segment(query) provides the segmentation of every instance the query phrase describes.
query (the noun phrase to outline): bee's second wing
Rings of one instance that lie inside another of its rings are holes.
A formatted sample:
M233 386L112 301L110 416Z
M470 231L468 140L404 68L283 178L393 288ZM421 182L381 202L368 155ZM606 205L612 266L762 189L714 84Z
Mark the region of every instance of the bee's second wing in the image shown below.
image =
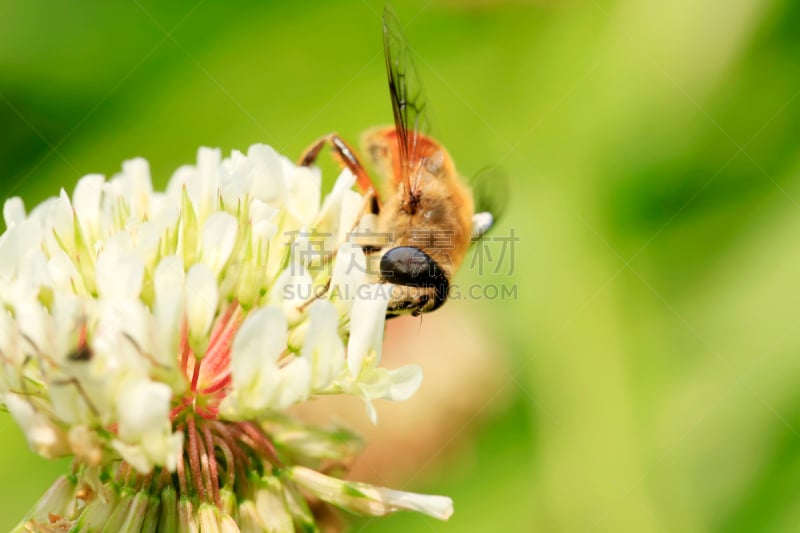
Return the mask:
M505 212L509 197L509 190L508 175L502 167L490 166L479 171L472 179L468 180L473 193L474 203L474 208L472 238L473 243L483 237L491 228L495 226Z

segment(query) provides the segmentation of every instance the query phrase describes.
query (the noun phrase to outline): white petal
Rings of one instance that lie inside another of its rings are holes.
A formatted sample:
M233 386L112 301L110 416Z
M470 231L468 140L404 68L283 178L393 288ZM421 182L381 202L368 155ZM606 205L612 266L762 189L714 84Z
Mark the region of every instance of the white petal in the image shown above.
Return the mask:
M255 260L254 266L258 267L264 277L268 276L262 267L267 257L270 241L277 233L278 227L274 220L279 211L258 199L251 200L249 208L249 216L251 239L251 245L250 252Z
M290 264L278 277L269 293L269 297L270 305L280 306L289 318L290 322L294 322L299 318L301 314L298 308L313 296L313 282L307 270L300 265L294 264Z
M287 346L288 332L288 326L285 316L279 309L272 307L265 307L254 312L247 317L241 326L234 339L232 349L231 369L234 375L234 379L248 376L258 371L260 361L265 360L275 362Z
M373 404L371 399L368 396L364 395L363 398L367 411L367 415L369 419L373 425L377 424L378 418L376 409Z
M23 362L23 356L19 348L19 335L16 324L8 310L0 306L0 351L3 355L4 364L17 365ZM14 376L15 382L16 384L16 376Z
M218 302L218 287L215 275L208 266L202 263L197 263L191 267L186 277L185 292L186 311L190 336L203 337L208 333L216 313Z
M156 353L161 355L156 357L163 363L174 362L174 355L177 351L183 314L185 276L182 256L169 256L162 259L154 271L155 300L154 315L157 324L158 348Z
M16 303L14 311L20 334L25 340L28 347L28 353L32 353L36 355L49 354L53 352L53 330L52 319L38 300L32 299L26 299Z
M231 154L230 158L223 160L220 170L219 181L220 196L224 205L227 209L237 210L241 203L247 196L252 187L252 178L251 174L253 164L242 153L237 150L233 150Z
M417 365L407 365L402 367L388 371L388 380L390 384L388 391L382 398L392 401L404 401L411 397L420 387L423 377L422 369Z
M51 387L49 391L49 399L51 403L54 417L61 422L69 425L86 423L90 421L94 418L89 405L87 402L88 395L94 392L93 390L87 391L85 387L83 391L79 391L72 383L67 386ZM94 406L93 398L89 398L89 402L90 400Z
M215 505L205 502L201 502L198 507L194 517L192 521L196 520L196 522L199 533L223 533L221 527L221 514L219 510Z
M146 379L127 379L121 385L116 400L116 407L119 417L119 436L125 440L136 440L145 434L154 431L160 432L169 421L170 402L172 394L171 389L163 383L150 381Z
M47 265L53 289L65 292L80 292L85 291L84 282L79 273L75 264L63 250L59 250L52 255Z
M101 218L101 197L105 180L104 176L97 174L92 174L84 177L79 180L74 190L72 198L72 202L81 227L87 239L93 239L98 238L100 234L100 230L99 226Z
M340 174L330 194L326 196L318 215L315 225L316 229L321 232L332 232L334 237L338 237L338 233L340 224L340 215L343 199L346 192L352 192L350 190L356 181L356 177L346 167Z
M169 472L174 472L177 467L178 459L179 455L183 453L183 445L184 435L180 432L176 432L171 435L168 442L169 448L166 455L166 460L163 464Z
M263 525L263 530L276 533L291 533L295 531L291 516L288 511L283 492L283 488L279 480L274 477L270 476L262 479L255 493L254 503L255 507L255 512Z
M166 193L173 201L177 205L179 204L183 188L190 182L196 179L197 171L195 167L191 165L182 165L175 170L167 184Z
M103 185L105 181L105 176L98 174L91 174L83 177L79 180L75 187L72 198L73 205L76 211L81 216L89 214L97 214L100 206Z
M280 382L278 396L270 406L277 409L284 409L300 401L307 399L310 394L311 382L311 364L307 358L297 357L280 370Z
M353 305L350 323L350 336L347 351L347 365L352 376L358 376L367 357L374 352L375 356L374 363L379 361L384 329L386 311L390 294L385 283L359 286L357 297Z
M11 197L4 202L3 209L3 217L7 228L11 228L25 219L26 215L24 204L20 197Z
M17 234L17 226L8 228L0 237L0 280L5 279L11 279L17 271L18 261L19 257L17 251L18 247Z
M372 403L374 399L383 399L393 401L403 401L411 397L418 389L421 384L423 376L421 368L416 365L407 365L398 369L390 370L379 367L363 368L357 380L347 380L338 382L337 385L340 389L359 396L364 400L368 415L373 424L377 422L377 413Z
M171 434L167 431L158 434L150 435L141 443L127 443L119 439L115 439L111 443L112 448L117 451L122 458L141 473L149 473L155 465L164 465L170 473L176 470L178 454L183 453L183 435L179 433Z
M100 446L98 434L84 424L70 426L68 433L68 438L71 451L75 454L76 459L93 467L99 464L102 459L102 450ZM101 497L105 496L96 468L88 468L85 474L89 485Z
M170 471L175 471L179 454L183 453L183 434L179 432L174 434L170 432L169 425L166 425L162 428L144 433L141 440L143 450L150 459L156 464L165 466Z
M312 376L312 386L314 390L324 390L344 366L345 360L345 351L343 343L339 335L339 317L335 306L326 300L316 300L309 308L309 330L304 341L302 352L302 356L311 362Z
M289 175L288 185L289 189L288 208L290 213L300 221L303 225L307 225L311 224L318 212L320 204L321 188L321 175L319 169L306 167L294 167Z
M279 381L279 372L276 362L281 353L286 349L288 336L288 326L285 315L277 308L268 307L257 310L247 317L234 338L231 355L232 390L221 406L222 411L233 417L241 417L248 416L271 405L278 391Z
M143 355L151 352L152 340L150 331L153 326L152 317L144 304L139 300L103 302L96 310L99 315L94 333L90 340L92 355L88 368L89 374L99 382L97 387L102 387L101 394L114 394L120 379L129 376L146 376L151 366L150 360ZM98 408L105 408L108 402L104 399Z
M58 457L68 452L68 438L62 429L55 425L41 413L36 411L28 401L13 393L6 393L4 402L13 418L23 430L31 448L38 453L48 458Z
M441 520L447 520L453 513L452 499L443 496L429 495L393 490L361 483L342 480L324 475L314 470L299 465L290 469L290 477L300 486L325 501L361 514L381 516L400 510L411 510L423 513Z
M37 289L40 287L52 287L53 283L47 259L44 253L41 249L35 249L26 254L24 264L24 268L20 273L19 278L21 282L26 283L29 287ZM56 253L63 252L62 250L57 250Z
M44 216L44 224L45 230L44 235L47 245L47 249L53 251L59 249L63 249L69 253L75 252L74 214L73 209L68 196L64 190L62 189L58 198L53 202L49 204Z
M152 186L148 161L143 158L136 158L123 162L122 171L123 195L131 209L140 219L145 217L149 212L150 197L152 196Z
M352 190L348 190L343 193L341 203L338 242L344 242L347 238L348 234L354 230L360 217L364 207L364 197Z
M250 220L253 225L263 221L271 222L279 212L279 210L258 199L253 199L249 206L249 210Z
M181 256L173 255L162 258L156 268L154 274L154 282L157 306L160 302L164 304L177 300L181 300L185 279L183 260Z
M123 460L132 466L138 471L142 473L147 473L151 471L154 465L139 444L128 444L118 439L114 439L111 443L112 448L121 456Z
M133 250L138 256L142 258L145 264L149 267L153 266L158 256L160 246L164 228L160 227L160 225L153 221L147 221L138 225L132 233L133 241Z
M19 260L23 258L25 253L33 248L40 249L44 240L44 226L41 220L31 216L17 224L13 229L14 232L17 236L17 244L16 259Z
M252 193L253 197L269 204L280 202L285 198L287 191L281 163L281 158L272 147L262 144L255 144L249 148L247 156L253 165Z
M367 268L366 257L361 247L349 242L344 242L338 249L331 280L331 297L337 302L337 306L344 314L349 314L356 297L359 287L365 285L367 280Z
M144 263L141 257L132 252L123 251L116 247L109 246L102 251L98 258L96 270L96 284L100 298L112 300L125 300L139 297L142 289L144 270Z
M235 244L238 226L236 218L227 212L216 212L207 218L202 231L202 261L210 267L213 273L217 275L221 272L228 260Z
M60 362L76 347L80 329L86 326L87 316L84 306L85 300L68 292L58 292L54 294L51 306L51 311L53 326L53 352L49 354L53 359Z
M198 150L197 161L197 173L186 184L188 192L198 216L198 221L202 222L211 211L217 208L218 202L218 177L221 158L221 150L202 147Z

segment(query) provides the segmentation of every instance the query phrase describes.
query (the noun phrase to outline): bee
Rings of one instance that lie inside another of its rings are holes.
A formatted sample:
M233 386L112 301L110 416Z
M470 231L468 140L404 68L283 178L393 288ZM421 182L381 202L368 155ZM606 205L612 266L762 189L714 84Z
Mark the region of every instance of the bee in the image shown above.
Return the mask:
M487 232L494 225L495 215L488 211L477 212L472 189L459 174L449 153L440 143L428 135L429 125L424 95L409 47L393 12L388 5L383 14L384 53L394 125L370 128L361 136L362 151L388 185L382 199L353 149L336 133L325 135L309 147L298 161L303 166L313 165L324 145L330 146L334 158L356 176L356 184L369 200L369 210L375 217L375 239L370 242L359 241L366 254L380 264L377 275L380 282L394 284L387 310L387 317L408 314L415 316L438 309L447 299L451 279L463 261L472 242Z

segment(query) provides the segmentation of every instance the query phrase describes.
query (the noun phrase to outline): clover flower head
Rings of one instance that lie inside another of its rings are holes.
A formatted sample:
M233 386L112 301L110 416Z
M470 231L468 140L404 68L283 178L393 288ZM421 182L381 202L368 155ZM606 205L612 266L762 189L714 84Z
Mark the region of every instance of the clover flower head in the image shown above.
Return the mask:
M323 394L351 394L363 399L374 422L373 399L404 400L413 394L421 382L421 370L414 365L391 370L378 366L388 295L368 273L364 251L348 242L348 234L359 225L365 200L353 187L355 176L344 170L323 200L319 169L297 166L264 144L223 159L219 150L200 148L196 164L179 167L162 193L153 190L148 163L142 159L128 160L110 181L97 174L81 178L71 196L64 191L27 212L20 198L7 199L2 210L7 229L0 237L0 397L35 451L45 457L75 456L72 472L58 479L20 524L19 531L93 529L101 526L117 531L170 531L181 528L215 531L269 531L316 530L316 510L322 501L360 514L380 515L406 508L446 519L453 511L450 499L395 491L339 479L359 449L359 438L341 429L312 427L286 415L286 408ZM307 254L312 235L321 238L323 254Z

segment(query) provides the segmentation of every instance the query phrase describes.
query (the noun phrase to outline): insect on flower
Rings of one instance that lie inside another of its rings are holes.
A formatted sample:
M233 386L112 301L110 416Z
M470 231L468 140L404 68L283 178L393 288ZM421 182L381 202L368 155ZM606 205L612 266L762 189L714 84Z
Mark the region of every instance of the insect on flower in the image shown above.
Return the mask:
M96 173L81 177L71 195L64 190L27 211L21 198L8 198L1 209L6 228L0 235L0 404L21 427L31 449L46 458L74 456L71 472L59 478L22 519L15 531L319 531L330 505L363 515L380 516L403 510L415 510L446 521L454 512L451 498L403 492L340 478L362 448L360 440L348 432L303 422L285 410L322 395L343 394L362 399L372 422L378 420L373 400L403 401L415 393L422 380L422 368L411 363L392 369L380 366L385 317L404 311L420 313L444 302L448 280L467 249L474 203L444 150L411 124L422 118L419 99L409 97L407 51L390 14L386 17L386 47L397 126L367 134L374 160L395 171L396 194L381 202L353 153L334 135L323 141L298 166L263 143L224 157L219 149L199 148L196 163L175 170L163 191L153 188L149 165L142 157L128 161L109 179ZM363 247L385 267L379 277L364 276L366 257L362 249L342 238L357 221L371 218L379 229L396 233L392 245ZM299 235L307 230L336 236L329 279L286 235ZM329 194L323 197L321 172L307 167L326 140L338 147L345 166ZM414 244L413 230L458 232L453 264L433 247ZM391 302L381 280L415 292ZM345 297L333 290L307 300L314 288L358 287ZM420 257L428 274L409 270ZM367 198L351 189L357 180Z
M439 308L447 299L451 279L464 259L471 243L485 234L494 224L501 201L474 197L475 190L492 191L493 187L470 187L458 173L449 152L428 134L429 126L424 95L409 47L393 12L388 5L383 16L384 52L395 125L374 127L362 135L363 151L388 184L382 197L352 148L335 133L325 135L308 148L298 162L305 166L313 165L324 145L330 145L335 159L357 176L357 185L369 199L360 226L369 231L359 232L354 241L368 254L371 264L380 264L372 273L381 281L394 284L387 310L387 317L409 314L416 316ZM486 210L476 210L485 205L492 206Z

